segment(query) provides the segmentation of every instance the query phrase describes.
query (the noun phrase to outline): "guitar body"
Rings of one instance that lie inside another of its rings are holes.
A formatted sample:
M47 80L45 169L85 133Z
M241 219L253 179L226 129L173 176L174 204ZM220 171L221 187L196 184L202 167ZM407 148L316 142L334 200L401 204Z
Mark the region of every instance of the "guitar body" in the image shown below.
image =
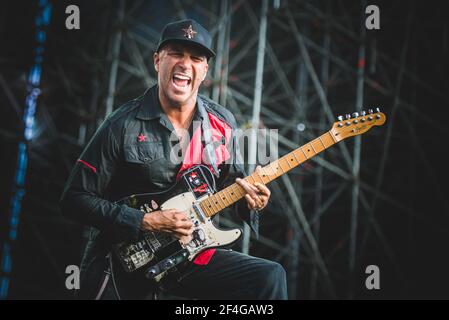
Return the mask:
M238 240L243 232L239 229L223 230L216 227L210 218L205 215L197 204L213 194L215 182L213 175L206 166L199 165L191 168L182 175L177 184L163 192L132 195L117 202L150 214L154 211L160 210L173 209L186 212L194 225L194 229L191 242L183 243L168 233L160 232L142 231L137 242L123 242L114 246L114 261L117 261L125 273L139 273L144 272L147 276L157 281L161 280L168 270L183 261L192 260L201 252L209 248L227 246ZM148 275L148 270L153 270L155 276ZM156 265L166 261L165 265Z

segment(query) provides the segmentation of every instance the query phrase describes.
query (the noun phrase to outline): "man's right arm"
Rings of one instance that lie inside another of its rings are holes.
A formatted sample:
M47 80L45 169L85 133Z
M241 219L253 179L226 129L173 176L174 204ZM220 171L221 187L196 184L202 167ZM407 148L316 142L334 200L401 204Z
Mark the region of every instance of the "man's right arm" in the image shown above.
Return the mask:
M173 210L156 211L149 214L145 214L139 210L131 208L125 205L118 205L104 198L106 188L120 165L121 151L120 144L115 136L110 124L107 119L98 130L82 153L70 175L63 192L60 203L63 215L83 224L92 226L100 230L109 231L116 239L133 241L137 239L140 230L171 232L177 238L184 239L192 234L193 226L186 213Z
M70 175L63 192L60 203L62 214L66 217L83 224L92 226L100 230L111 232L117 239L126 240L136 240L141 226L144 213L139 210L131 208L125 205L118 205L110 201L105 199L105 192L107 187L118 167L121 151L120 145L113 132L109 121L105 120L86 147L77 161Z

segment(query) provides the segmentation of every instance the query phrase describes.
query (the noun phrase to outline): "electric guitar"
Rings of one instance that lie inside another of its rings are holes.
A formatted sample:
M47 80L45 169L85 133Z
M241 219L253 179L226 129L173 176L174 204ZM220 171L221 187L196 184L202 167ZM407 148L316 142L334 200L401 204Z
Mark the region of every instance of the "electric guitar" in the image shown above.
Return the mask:
M141 232L138 241L130 243L126 242L120 243L114 246L114 259L119 261L125 273L133 273L137 271L143 271L147 278L152 279L157 282L161 280L170 269L185 261L194 259L199 253L209 248L227 246L237 241L242 234L241 229L224 230L216 228L212 222L212 217L241 199L245 194L244 190L236 183L230 185L216 193L214 176L206 166L200 165L191 168L185 172L174 186L163 192L131 195L117 202L140 210L147 213L157 210L174 209L187 212L194 226L194 230L191 242L183 243L168 233L147 231ZM348 114L344 120L341 115L329 131L262 168L261 173L253 173L244 179L251 184L257 182L266 184L284 174L342 140L346 138L363 134L373 127L383 125L387 118L377 108L375 113L371 109L367 112L354 113L352 118Z

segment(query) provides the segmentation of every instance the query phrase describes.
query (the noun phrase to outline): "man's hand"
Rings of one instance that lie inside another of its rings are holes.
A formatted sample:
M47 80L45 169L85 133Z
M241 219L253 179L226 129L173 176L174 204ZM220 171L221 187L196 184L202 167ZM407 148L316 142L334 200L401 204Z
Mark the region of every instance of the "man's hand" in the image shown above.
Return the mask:
M236 181L246 192L245 198L247 202L248 208L251 210L261 210L266 207L271 194L270 190L263 184L256 182L254 185L249 183L242 179L238 178L237 177ZM256 172L260 172L262 166L256 166Z
M170 209L166 210L155 211L150 213L145 214L142 223L142 229L153 231L161 231L171 233L177 238L186 243L191 240L191 236L193 232L193 224L188 216L186 212L179 211L175 209Z

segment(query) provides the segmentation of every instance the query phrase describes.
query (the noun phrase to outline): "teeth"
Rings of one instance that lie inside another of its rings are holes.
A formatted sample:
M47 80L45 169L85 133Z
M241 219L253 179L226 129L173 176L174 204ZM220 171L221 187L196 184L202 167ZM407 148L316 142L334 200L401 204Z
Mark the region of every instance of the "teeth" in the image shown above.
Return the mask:
M184 75L178 74L176 74L173 76L181 80L190 80L190 77Z

